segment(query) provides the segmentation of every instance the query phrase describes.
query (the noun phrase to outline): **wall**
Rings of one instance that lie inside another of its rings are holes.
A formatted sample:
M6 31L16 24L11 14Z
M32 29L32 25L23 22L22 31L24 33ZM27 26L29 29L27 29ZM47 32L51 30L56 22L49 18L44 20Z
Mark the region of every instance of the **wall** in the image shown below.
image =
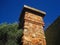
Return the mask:
M30 12L25 12L25 17L24 18L25 22L24 20L24 26L23 39L23 45L46 45L46 42L44 33L43 26L44 26L43 17L37 15Z

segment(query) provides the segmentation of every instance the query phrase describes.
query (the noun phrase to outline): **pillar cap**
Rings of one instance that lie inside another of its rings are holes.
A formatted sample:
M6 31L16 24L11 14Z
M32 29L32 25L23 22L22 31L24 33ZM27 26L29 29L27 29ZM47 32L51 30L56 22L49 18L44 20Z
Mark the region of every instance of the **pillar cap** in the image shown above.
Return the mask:
M32 7L25 5L24 4L24 8L34 11L40 13L44 15L47 13L41 10L36 9Z

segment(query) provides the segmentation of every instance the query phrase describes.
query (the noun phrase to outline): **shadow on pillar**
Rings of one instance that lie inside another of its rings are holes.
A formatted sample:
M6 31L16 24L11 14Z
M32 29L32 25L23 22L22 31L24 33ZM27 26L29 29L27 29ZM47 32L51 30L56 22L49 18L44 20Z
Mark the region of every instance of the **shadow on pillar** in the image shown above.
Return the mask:
M19 24L18 29L22 29L23 32L24 29L24 24L25 20L24 22L25 13L24 9L23 9L21 14L19 18ZM23 33L20 38L19 36L18 38L17 41L18 39L18 44L21 45L23 45L22 39Z

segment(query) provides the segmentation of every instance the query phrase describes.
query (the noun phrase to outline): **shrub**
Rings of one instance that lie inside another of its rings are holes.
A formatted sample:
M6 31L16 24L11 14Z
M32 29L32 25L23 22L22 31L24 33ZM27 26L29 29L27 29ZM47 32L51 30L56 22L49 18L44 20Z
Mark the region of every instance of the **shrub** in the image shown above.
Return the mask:
M4 24L0 24L0 45L19 45L21 41L18 41L22 39L21 38L23 30L22 29L18 29L18 24L16 23L11 24L3 23Z

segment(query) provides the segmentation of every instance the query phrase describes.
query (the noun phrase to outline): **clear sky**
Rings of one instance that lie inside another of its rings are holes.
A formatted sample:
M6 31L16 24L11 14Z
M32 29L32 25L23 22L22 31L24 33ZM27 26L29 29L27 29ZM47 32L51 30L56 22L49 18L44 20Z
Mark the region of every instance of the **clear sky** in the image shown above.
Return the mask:
M59 16L60 16L60 0L0 0L0 23L5 23L3 22L11 23L18 22L19 17L25 3L25 5L28 5L37 9L42 10L46 12L46 16L44 18L45 25L46 27L50 25L52 23L53 23L54 20Z

